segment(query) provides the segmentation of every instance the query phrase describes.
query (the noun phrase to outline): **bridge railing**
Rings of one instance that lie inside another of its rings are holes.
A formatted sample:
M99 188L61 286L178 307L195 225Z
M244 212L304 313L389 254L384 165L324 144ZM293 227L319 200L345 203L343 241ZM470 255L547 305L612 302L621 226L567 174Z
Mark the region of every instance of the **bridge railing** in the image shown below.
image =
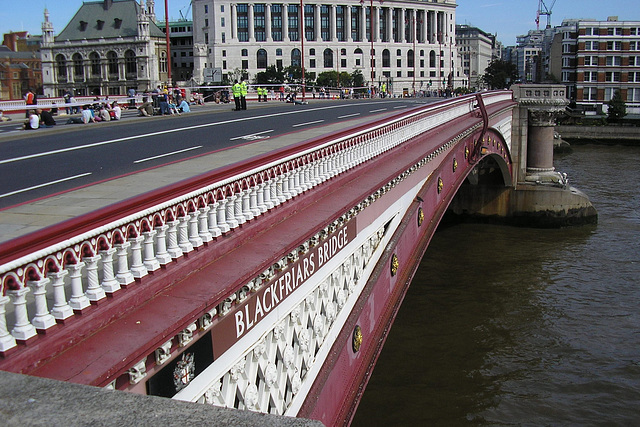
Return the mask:
M91 306L100 304L98 311L118 301L110 298L134 282L144 283L147 276L202 246L214 244L216 238L229 233L245 222L259 219L261 215L336 176L441 124L476 111L475 97L467 96L403 112L380 120L275 151L235 165L231 165L64 222L2 244L0 250L0 353L4 354L21 343L44 336L47 330L58 324L64 328L67 319L74 317L82 321L81 314ZM489 92L482 95L486 105L511 99L511 92ZM242 289L230 289L226 301L235 299ZM218 312L224 314L225 306L222 298Z

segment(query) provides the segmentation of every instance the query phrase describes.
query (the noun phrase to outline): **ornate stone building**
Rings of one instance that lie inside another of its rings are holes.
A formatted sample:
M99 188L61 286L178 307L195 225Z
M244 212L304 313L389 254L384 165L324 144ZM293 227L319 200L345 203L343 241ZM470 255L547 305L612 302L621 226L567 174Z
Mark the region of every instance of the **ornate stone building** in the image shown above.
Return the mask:
M304 26L301 34L300 2L275 2L267 3L257 0L235 2L227 0L193 0L194 62L194 80L203 82L208 71L220 69L222 76L233 74L236 69L242 70L251 78L271 65L282 68L303 63L306 71L318 74L325 71L353 72L360 69L368 83L378 87L385 82L396 94L427 89L431 80L433 90L453 85L459 78L456 65L457 57L455 42L455 0L431 0L427 1L405 0L322 1L316 0L305 1L302 13Z
M155 23L155 4L153 0L144 1L128 0L103 0L84 3L64 29L56 37L46 9L44 15L45 20L42 26L42 45L41 49L43 88L45 96L60 96L67 91L79 95L124 95L130 87L140 91L150 90L167 80L167 48L165 35Z

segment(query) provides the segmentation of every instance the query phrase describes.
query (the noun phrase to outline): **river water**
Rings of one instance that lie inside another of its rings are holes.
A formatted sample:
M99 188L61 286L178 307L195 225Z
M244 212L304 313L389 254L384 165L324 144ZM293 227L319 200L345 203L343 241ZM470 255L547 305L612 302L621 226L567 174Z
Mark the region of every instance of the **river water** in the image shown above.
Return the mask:
M587 194L599 213L598 225L553 230L520 228L475 224L462 224L439 229L427 251L394 324L351 426L377 426L576 425L640 425L640 190L640 146L581 145L566 155L555 155L556 170L567 173L571 184Z

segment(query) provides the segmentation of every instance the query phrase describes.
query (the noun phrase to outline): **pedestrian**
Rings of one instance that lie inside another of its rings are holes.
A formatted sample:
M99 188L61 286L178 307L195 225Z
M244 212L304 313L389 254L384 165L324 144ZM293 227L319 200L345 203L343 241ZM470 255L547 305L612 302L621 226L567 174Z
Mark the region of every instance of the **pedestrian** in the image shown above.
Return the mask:
M36 112L40 117L40 123L43 127L50 128L56 125L56 123L50 111L46 110L37 109Z
M24 96L25 103L27 107L26 113L25 114L25 118L29 119L31 111L30 106L32 106L36 104L36 99L35 94L30 90L32 89L28 89Z
M148 97L143 97L141 106L137 107L140 112L140 116L153 116L154 112L154 108L152 103L148 101Z
M285 101L285 90L284 86L281 86L279 90L280 94L280 101Z
M40 118L37 114L36 110L27 110L28 118L25 122L23 126L24 131L25 130L34 130L39 128L40 122Z
M136 90L134 88L130 88L128 91L129 103L129 109L131 109L135 108L136 102L135 98L136 94Z
M178 107L179 111L183 112L181 113L186 113L190 112L190 107L188 102L183 98L179 106Z
M235 106L235 111L239 111L241 108L241 99L240 101L242 89L240 85L236 79L232 87L232 93L234 98Z
M121 108L115 100L112 104L110 112L111 115L113 120L120 120L121 116Z
M245 78L241 78L240 87L241 85L241 100L240 98L241 103L241 107L242 111L247 109L246 102L246 97L248 93L248 86L244 79Z

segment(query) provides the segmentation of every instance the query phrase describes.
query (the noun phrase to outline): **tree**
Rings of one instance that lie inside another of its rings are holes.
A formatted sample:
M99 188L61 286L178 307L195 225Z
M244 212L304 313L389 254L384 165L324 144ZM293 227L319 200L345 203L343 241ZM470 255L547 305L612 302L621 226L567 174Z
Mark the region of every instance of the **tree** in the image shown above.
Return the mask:
M365 85L365 80L364 75L363 75L361 70L355 70L355 71L351 73L351 84L355 87L364 87Z
M506 89L518 79L518 73L516 65L510 62L499 59L494 59L485 70L485 74L481 78L482 82L492 89Z
M620 121L626 114L626 105L619 90L616 90L611 100L607 102L608 107L608 111L607 122L611 123L615 123Z
M265 71L257 73L255 80L255 84L281 84L285 82L285 76L284 71L276 69L276 65L272 65L267 67Z

